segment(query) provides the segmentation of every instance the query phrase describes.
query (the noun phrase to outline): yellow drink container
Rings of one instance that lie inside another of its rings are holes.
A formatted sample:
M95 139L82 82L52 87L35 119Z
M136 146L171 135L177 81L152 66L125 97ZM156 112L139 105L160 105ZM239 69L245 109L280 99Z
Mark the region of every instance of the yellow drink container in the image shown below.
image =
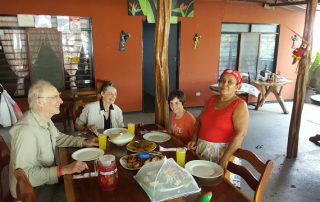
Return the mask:
M135 124L133 123L128 123L128 125L127 125L129 133L132 133L130 134L135 135Z
M107 136L103 134L101 134L98 136L99 148L105 151L107 146Z
M182 167L186 166L185 165L186 152L186 148L185 148L179 147L181 148L177 148L176 153L176 160L177 164L181 166Z

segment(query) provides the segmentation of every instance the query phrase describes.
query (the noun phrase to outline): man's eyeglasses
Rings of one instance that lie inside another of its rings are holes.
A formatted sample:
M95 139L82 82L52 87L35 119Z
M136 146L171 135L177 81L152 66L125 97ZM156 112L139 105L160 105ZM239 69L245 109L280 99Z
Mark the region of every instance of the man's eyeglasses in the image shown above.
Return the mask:
M59 95L51 96L38 96L38 98L43 98L54 99L58 99L62 97L60 97L61 93L57 94Z

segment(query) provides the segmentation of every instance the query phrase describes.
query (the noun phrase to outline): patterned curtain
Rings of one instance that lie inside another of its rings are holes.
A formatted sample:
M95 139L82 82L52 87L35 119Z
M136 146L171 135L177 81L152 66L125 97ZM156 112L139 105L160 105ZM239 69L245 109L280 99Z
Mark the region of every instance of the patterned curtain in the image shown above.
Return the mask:
M38 34L28 34L28 39L29 47L31 47L33 48L29 50L30 60L31 60L31 64L34 65L37 60L42 44L46 43L46 40L45 35L41 34L40 30L30 30L29 33L36 32L38 32ZM43 31L42 29L41 31Z
M76 76L75 76L78 69L78 65L80 61L80 54L82 45L81 32L82 31L72 31L74 32L67 33L63 33L62 39L63 47L64 63L64 67L67 73L69 74L70 78L70 88L73 89L77 89L76 82Z
M25 95L24 84L24 79L28 74L27 57L27 53L25 41L25 31L23 30L3 29L4 35L0 35L0 39L2 44L6 59L9 65L10 65L10 69L15 73L18 78L17 83L17 88L14 94L14 95L19 96Z
M46 33L45 33L48 39L50 47L51 47L55 54L57 58L59 58L61 57L62 49L61 38L61 34L58 35L56 30L46 30Z

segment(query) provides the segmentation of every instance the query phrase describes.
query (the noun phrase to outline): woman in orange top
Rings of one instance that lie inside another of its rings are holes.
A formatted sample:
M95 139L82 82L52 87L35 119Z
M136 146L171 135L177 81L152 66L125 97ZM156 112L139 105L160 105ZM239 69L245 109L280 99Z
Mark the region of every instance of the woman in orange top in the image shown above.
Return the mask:
M180 139L186 144L191 140L194 128L195 120L194 116L189 112L185 110L183 105L184 105L186 98L186 97L183 91L179 90L174 90L169 94L168 101L170 108L173 112L171 116L171 132Z
M219 163L225 170L230 157L241 145L247 132L248 126L249 115L246 103L236 95L236 90L240 89L242 81L241 75L238 71L226 69L221 76L219 82L219 89L220 95L214 95L210 98L197 120L192 139L188 144L188 149L196 150L196 153L204 159Z

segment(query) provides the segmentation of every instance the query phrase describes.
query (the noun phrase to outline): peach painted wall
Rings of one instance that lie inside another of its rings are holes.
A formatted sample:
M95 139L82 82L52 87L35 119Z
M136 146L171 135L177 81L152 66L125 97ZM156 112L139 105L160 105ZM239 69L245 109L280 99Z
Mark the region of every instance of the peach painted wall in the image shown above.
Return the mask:
M187 93L188 106L193 106L202 105L211 94L208 85L217 82L219 58L219 51L221 24L222 22L265 23L280 24L280 30L279 47L277 61L277 70L284 76L295 81L296 77L296 65L291 65L292 60L291 55L291 46L292 42L290 37L294 34L287 28L289 27L302 35L304 23L304 13L277 7L273 10L264 9L262 4L233 2L220 2L208 1L197 1L195 4L195 14L194 18L185 18L181 19L181 40L180 71L180 88ZM284 99L293 99L295 82L284 87L282 95ZM193 49L193 37L195 33L199 33L203 36L200 41L198 49ZM196 98L195 94L198 90L201 92L201 96ZM269 100L275 99L272 95ZM253 96L252 101L256 101Z
M142 22L145 17L136 17L128 16L127 0L93 0L89 1L81 0L48 0L44 1L32 0L13 0L7 1L1 0L0 14L35 14L88 16L92 17L93 48L95 79L110 79L118 86L118 97L116 103L125 111L142 111ZM181 18L180 74L180 88L187 93L187 106L201 106L211 94L208 86L217 81L221 22L271 23L280 24L281 28L277 69L284 75L289 78L295 79L295 72L296 66L291 65L291 41L290 37L293 33L284 26L289 27L301 34L303 30L304 13L299 13L278 7L274 10L266 10L259 4L237 3L202 0L196 0L195 5L195 18ZM121 29L131 33L131 38L126 42L126 52L118 52L120 33ZM294 83L284 89L283 95L284 99L293 99ZM193 35L199 32L202 36L198 49L193 49ZM194 96L197 91L202 92L200 97Z

